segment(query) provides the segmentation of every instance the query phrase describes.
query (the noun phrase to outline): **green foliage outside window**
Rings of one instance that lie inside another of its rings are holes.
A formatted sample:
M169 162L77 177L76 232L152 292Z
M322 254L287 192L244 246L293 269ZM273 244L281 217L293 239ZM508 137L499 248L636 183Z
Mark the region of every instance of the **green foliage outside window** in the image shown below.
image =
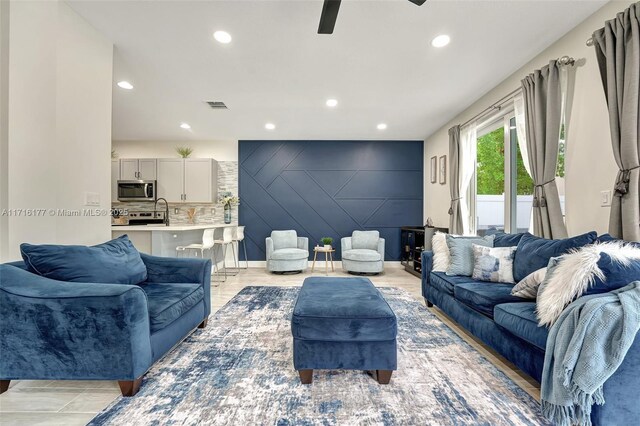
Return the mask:
M504 165L504 129L501 127L493 131L482 136L477 139L477 195L499 195L504 193L505 184ZM518 148L516 161L517 167L517 195L529 195L533 193L533 181L527 172L519 149ZM562 154L562 170L564 173L564 157ZM560 168L560 158L559 160L559 170Z

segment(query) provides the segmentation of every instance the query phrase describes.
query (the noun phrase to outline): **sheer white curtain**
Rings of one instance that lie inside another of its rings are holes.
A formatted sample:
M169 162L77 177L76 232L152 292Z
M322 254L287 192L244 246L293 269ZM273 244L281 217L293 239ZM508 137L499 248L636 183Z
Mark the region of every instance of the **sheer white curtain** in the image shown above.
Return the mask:
M471 221L469 202L469 187L472 179L475 173L476 162L477 158L477 123L474 122L460 128L460 172L459 187L461 216L463 223L463 235L475 234L475 230L471 225L476 221Z

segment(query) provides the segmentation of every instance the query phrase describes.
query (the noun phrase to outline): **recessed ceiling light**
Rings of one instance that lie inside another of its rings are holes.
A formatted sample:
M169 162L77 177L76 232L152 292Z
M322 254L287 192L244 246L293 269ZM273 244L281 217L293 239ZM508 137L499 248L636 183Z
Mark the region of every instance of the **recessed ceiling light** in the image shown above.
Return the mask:
M180 127L183 129L187 130L191 129L191 126L187 123L182 123L181 122Z
M226 44L230 43L232 39L231 35L228 33L224 31L215 31L213 35L215 39L216 40L221 43Z
M438 48L444 47L450 43L450 37L447 35L443 34L436 37L431 41L432 46Z
M117 83L118 86L123 89L129 90L133 89L133 85L127 81L121 81Z
M326 105L329 107L336 107L338 103L339 102L335 99L329 99L326 101Z
M266 123L265 126L266 129L269 130L274 130L276 128L275 124L271 123Z
M378 131L379 130L383 130L387 129L387 124L383 123L379 123L377 126Z

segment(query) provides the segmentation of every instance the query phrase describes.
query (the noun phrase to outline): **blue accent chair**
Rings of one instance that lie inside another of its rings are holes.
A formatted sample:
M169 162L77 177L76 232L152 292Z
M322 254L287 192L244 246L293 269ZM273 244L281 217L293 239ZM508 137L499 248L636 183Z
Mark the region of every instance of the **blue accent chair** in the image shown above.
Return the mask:
M134 396L141 384L142 377L150 367L197 327L204 328L211 310L210 301L211 260L166 258L139 254L147 269L147 281L136 285L122 284L68 282L49 279L29 272L23 261L0 265L0 393L7 390L11 380L118 380L123 396Z
M460 325L536 380L541 381L546 345L549 329L545 327L539 327L535 311L535 302L510 295L512 285L476 281L467 276L449 276L442 272L433 272L433 251L423 251L422 256L422 293L428 307L435 305ZM640 334L638 334L624 361L617 371L604 384L605 405L593 405L591 420L593 425L618 425L637 424L640 413L638 398L640 387ZM522 245L520 241L522 234L503 234L496 237L495 246L518 246L517 257ZM522 247L526 262L539 261L541 265L545 261L535 258L542 255L542 250L536 246L536 255L531 255ZM579 241L582 245L592 241ZM530 239L527 235L523 241ZM585 238L581 236L574 239Z
M397 367L397 322L395 314L380 293L367 278L328 278L313 277L305 279L294 308L292 318L293 352L294 368L298 370L302 384L311 384L314 369L342 369L375 371L379 384L388 384L392 373Z

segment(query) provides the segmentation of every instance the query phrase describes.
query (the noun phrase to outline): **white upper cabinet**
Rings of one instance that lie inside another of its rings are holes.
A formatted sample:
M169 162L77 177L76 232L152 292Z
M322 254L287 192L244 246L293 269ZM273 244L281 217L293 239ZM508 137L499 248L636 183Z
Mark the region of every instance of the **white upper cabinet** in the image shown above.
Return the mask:
M156 180L157 176L156 169L156 159L120 159L120 180Z
M184 159L184 196L186 202L210 203L216 201L217 193L217 162L211 159Z
M184 159L157 159L157 198L165 198L168 202L177 203L184 201Z
M199 158L189 159L181 159L174 158L170 159L157 159L157 186L158 184L157 196L167 199L168 202L175 203L179 202L194 203L214 203L217 199L217 185L218 165L216 161L212 159Z

